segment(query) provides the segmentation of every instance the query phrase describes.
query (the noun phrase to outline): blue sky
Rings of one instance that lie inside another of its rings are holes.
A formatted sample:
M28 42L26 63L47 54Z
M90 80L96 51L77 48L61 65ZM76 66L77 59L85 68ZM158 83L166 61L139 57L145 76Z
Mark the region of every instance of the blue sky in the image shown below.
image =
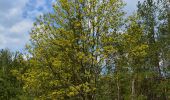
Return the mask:
M35 20L35 18L44 13L49 12L52 8L51 9L52 2L56 1L54 0L0 0L0 49L7 48L11 49L13 51L23 51L25 47L25 44L28 43L29 39L29 32L31 29ZM123 0L127 3L127 7L126 5L125 9L128 13L132 13L135 10L138 0Z

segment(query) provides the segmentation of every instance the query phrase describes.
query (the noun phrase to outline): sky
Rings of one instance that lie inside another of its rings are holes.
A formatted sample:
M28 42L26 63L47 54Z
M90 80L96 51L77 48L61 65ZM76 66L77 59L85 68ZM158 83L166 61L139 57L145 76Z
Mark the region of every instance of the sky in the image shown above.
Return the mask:
M0 0L0 49L8 48L9 49L12 51L24 51L25 47L25 46L29 41L29 33L31 29L36 18L41 15L50 11L51 11L52 7L51 4L56 0ZM138 0L124 0L127 4L125 8L124 9L129 13L127 14L133 13L136 7Z

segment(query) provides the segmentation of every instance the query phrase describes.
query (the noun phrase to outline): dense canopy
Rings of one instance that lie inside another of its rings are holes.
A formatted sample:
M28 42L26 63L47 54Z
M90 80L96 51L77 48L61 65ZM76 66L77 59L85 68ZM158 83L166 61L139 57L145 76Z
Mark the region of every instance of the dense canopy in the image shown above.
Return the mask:
M30 35L31 37L30 42L26 47L29 54L12 53L8 50L0 50L0 99L5 100L61 100L170 100L170 19L170 1L166 0L147 0L138 3L137 10L133 15L127 16L123 9L125 3L121 0L57 0L53 6L53 12L39 17L35 23Z

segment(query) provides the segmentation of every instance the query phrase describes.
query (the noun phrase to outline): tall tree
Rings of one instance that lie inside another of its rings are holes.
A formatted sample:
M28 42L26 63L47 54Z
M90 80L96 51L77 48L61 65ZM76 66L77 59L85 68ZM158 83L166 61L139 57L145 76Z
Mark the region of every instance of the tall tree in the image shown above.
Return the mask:
M105 0L101 1L95 0L71 0L73 1L65 0L57 0L54 9L55 13L49 14L44 16L38 20L31 34L31 39L32 43L30 47L30 53L34 56L30 60L30 69L23 75L23 79L25 84L24 89L33 96L39 98L72 99L93 100L97 98L96 94L99 81L100 74L102 73L102 67L104 60L104 55L102 52L104 49L101 38L108 36L114 36L118 30L120 26L123 13L121 10L123 4L121 0Z
M168 6L167 0L145 0L143 4L139 3L138 8L138 12L142 19L142 21L141 22L145 24L145 28L148 38L149 49L148 50L149 54L147 59L149 63L148 62L148 66L152 67L149 71L157 69L158 75L156 72L154 76L152 76L152 80L148 80L149 84L153 84L152 85L148 85L148 90L150 87L151 92L147 94L147 98L152 99L167 99L167 95L165 92L168 88L167 82L169 81L165 76L167 75L165 70L163 70L167 68L167 61L168 63L167 55L169 55L168 44L169 46L168 23ZM166 87L162 87L163 84Z
M15 69L21 67L22 64L20 62L16 62L17 58L18 59L17 55L19 54L17 52L15 58L13 54L13 53L6 49L4 50L0 50L0 99L6 100L15 99L19 99L19 97L22 93L22 87L20 87L20 83L21 84L17 79L15 75L13 75L13 69Z
M170 30L170 13L169 8L170 10L170 5L168 0L160 0L159 5L160 5L159 12L159 17L158 15L160 23L158 28L159 34L162 53L162 65L165 70L164 69L164 73L168 74L167 73L168 67L170 65L169 62L169 56L170 58L169 53L170 53L169 48L170 40L169 42L170 34L169 36Z
M160 60L159 58L160 54L159 55L160 49L158 45L158 36L157 32L158 33L156 28L157 24L157 14L158 10L157 8L156 1L152 0L146 0L142 3L139 3L138 6L138 13L141 17L141 22L145 24L145 34L146 34L148 38L147 39L147 43L149 44L149 48L148 50L150 51L148 51L150 55L148 57L148 66L152 67L154 71L156 69L159 74L157 75L161 76L161 69L159 64Z

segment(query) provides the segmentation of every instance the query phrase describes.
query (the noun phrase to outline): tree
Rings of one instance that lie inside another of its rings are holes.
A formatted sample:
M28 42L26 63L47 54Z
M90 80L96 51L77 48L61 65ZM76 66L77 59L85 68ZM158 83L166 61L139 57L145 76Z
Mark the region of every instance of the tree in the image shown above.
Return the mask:
M170 9L169 1L167 0L163 0L159 2L159 5L161 5L159 9L159 17L158 15L159 21L162 23L160 23L158 28L159 34L160 43L161 47L162 55L161 54L162 60L162 64L164 71L164 73L168 74L167 70L168 71L169 62L168 64L169 60L169 56L170 58L169 53L170 53L169 48L170 40L169 42L170 34L169 36L170 30L170 22L169 7Z
M10 50L4 49L6 50L1 50L0 53L0 99L10 100L11 99L18 99L19 97L22 93L22 88L20 86L21 83L17 80L17 78L13 75L12 70L18 68L19 66L20 68L22 64L20 62L16 62L16 61L18 58L18 54L17 52L15 57L12 55L14 54L9 51Z
M37 99L41 98L50 99L72 99L93 100L97 98L98 84L99 78L102 72L102 67L104 60L104 54L102 53L103 47L101 38L108 36L114 36L120 27L123 13L120 9L123 5L122 1L118 0L108 0L104 1L92 0L75 0L71 1L65 0L58 0L54 6L55 13L49 14L42 17L38 20L31 34L31 43L29 50L33 57L29 61L30 67L25 74L23 74L22 79L24 82L24 90L31 95Z
M48 99L71 100L131 100L149 100L153 99L160 100L168 100L169 90L168 82L170 82L169 77L169 65L165 63L169 62L169 28L169 14L167 4L168 1L158 0L159 2L151 0L146 0L142 3L139 2L137 14L134 14L126 19L122 10L124 3L120 0L57 0L53 6L54 12L41 16L37 20L30 34L31 35L30 44L26 46L30 56L25 61L22 55L17 57L17 59L13 61L14 66L22 66L24 67L15 68L12 72L21 83L19 87L23 87L24 94L19 97L29 97L31 99ZM161 12L159 5L163 7Z
M167 72L165 70L167 67L167 55L169 55L168 44L169 46L169 40L168 29L167 25L168 27L167 21L168 23L168 14L167 7L168 1L164 0L145 0L143 4L139 3L138 8L138 12L142 19L142 21L141 22L145 24L145 32L148 37L149 42L148 40L149 49L148 54L149 54L147 59L149 63L147 64L153 68L151 69L149 69L151 73L151 71L157 69L155 72L157 72L152 78L151 80L148 80L148 83L153 85L148 85L147 89L151 90L150 93L147 94L147 98L150 99L167 99L167 93L166 93L169 86L167 83L169 80L166 75ZM157 74L158 73L160 74ZM145 84L146 86L146 83Z

